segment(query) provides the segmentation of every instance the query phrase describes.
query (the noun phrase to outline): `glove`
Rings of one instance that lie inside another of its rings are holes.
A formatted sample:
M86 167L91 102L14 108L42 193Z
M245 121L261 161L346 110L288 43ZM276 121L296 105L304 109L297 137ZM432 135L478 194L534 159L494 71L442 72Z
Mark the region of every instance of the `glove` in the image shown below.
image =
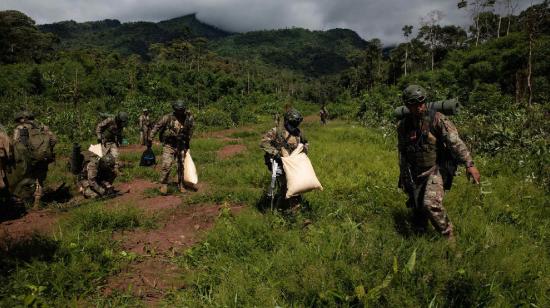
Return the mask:
M103 144L102 139L101 138L97 138L97 143L99 144Z

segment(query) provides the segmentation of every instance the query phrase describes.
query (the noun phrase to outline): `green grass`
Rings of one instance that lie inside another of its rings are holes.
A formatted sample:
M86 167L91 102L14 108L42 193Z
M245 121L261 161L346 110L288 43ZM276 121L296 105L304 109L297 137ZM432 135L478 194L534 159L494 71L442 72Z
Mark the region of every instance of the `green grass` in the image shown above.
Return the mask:
M216 151L231 143L218 139L194 139L192 145L192 154L205 188L186 196L187 203L218 203L243 204L247 207L236 216L224 211L204 241L174 258L187 282L185 289L170 292L162 301L167 306L226 306L237 307L308 306L467 307L472 306L513 307L517 306L546 307L550 306L550 198L542 189L525 179L514 177L507 172L492 172L506 167L486 158L475 157L480 171L491 170L491 176L484 176L482 186L469 185L462 169L444 202L457 231L457 243L455 251L434 230L420 235L412 231L404 194L397 187L397 157L394 138L375 130L335 121L323 128L316 123L305 125L304 130L310 141L310 157L325 190L306 194L305 210L294 216L257 210L269 181L269 173L263 164L263 155L259 148L260 134L270 129L271 124L257 124L255 132L238 132L229 137L240 138L247 151L225 160L218 159ZM135 306L139 300L123 292L104 299L98 289L108 276L136 257L121 252L117 243L110 239L114 230L138 228L154 228L157 221L132 208L106 209L104 203L91 202L69 211L54 238L37 238L3 257L0 293L2 307L22 304L26 297L55 306L86 302L102 306ZM123 154L122 159L133 163L117 181L126 181L136 178L156 180L159 174L152 169L137 167L138 154ZM304 229L303 219L311 219L313 224ZM64 172L56 169L56 177L64 177ZM146 195L156 196L156 189Z

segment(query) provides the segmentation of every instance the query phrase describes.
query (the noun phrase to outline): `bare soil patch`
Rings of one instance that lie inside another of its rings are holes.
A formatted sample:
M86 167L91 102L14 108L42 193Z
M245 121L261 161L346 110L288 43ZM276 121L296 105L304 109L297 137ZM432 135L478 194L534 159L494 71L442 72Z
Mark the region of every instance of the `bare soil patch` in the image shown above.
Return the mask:
M2 247L9 242L17 242L31 238L34 234L47 235L53 233L60 218L60 213L49 210L40 210L34 211L35 210L29 212L23 217L16 219L2 222L0 225L0 247Z
M246 146L241 144L236 144L234 145L228 145L224 147L217 152L217 157L220 159L226 159L243 152L246 151Z
M115 234L114 239L122 242L122 249L127 252L131 252L140 256L139 261L132 263L120 273L110 278L104 290L105 294L110 294L115 290L123 291L131 290L132 294L140 297L149 304L160 300L166 291L172 289L180 289L184 287L182 271L169 260L186 248L190 247L201 239L207 230L213 226L222 206L218 205L202 205L191 207L173 212L163 223L160 228L153 230L133 230ZM230 211L235 213L241 210L244 206L232 206Z

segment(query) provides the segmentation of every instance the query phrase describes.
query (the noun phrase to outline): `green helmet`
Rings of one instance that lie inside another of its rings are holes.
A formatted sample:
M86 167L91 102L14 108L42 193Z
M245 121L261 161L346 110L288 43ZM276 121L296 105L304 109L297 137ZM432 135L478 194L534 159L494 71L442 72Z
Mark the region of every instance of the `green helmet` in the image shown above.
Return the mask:
M409 85L403 92L402 98L405 104L410 105L412 105L425 102L427 95L427 91L422 87L418 85Z
M184 112L186 111L186 107L184 101L182 100L178 100L174 102L173 101L172 108L174 111L175 112Z
M27 119L32 120L34 119L34 115L32 112L25 110L23 111L21 111L15 114L14 120L17 122L22 119Z
M291 108L286 112L284 116L284 120L290 122L294 122L301 123L303 119L302 114L301 116L300 112L293 108Z
M125 125L128 123L129 117L127 113L125 112L118 112L118 113L115 117L115 119L116 121L124 126Z
M102 170L109 171L114 169L115 167L115 160L114 156L110 153L108 153L99 159L99 168Z

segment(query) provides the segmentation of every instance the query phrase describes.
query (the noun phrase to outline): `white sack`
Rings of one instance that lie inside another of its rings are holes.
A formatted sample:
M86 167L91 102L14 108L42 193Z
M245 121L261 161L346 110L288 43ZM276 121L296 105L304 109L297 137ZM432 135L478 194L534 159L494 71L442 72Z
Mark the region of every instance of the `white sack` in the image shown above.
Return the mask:
M189 150L187 150L186 153L184 160L184 182L188 184L196 185L198 182L198 176L197 172L196 167L193 161Z
M96 144L94 145L89 145L91 146L87 149L91 152L95 154L101 158L102 156L103 158L103 148L101 144Z
M287 188L286 197L287 199L316 189L323 190L323 188L316 175L310 160L306 154L302 152L304 145L300 144L297 149L288 156L284 156L281 158L283 163L283 169L284 169L287 182Z

